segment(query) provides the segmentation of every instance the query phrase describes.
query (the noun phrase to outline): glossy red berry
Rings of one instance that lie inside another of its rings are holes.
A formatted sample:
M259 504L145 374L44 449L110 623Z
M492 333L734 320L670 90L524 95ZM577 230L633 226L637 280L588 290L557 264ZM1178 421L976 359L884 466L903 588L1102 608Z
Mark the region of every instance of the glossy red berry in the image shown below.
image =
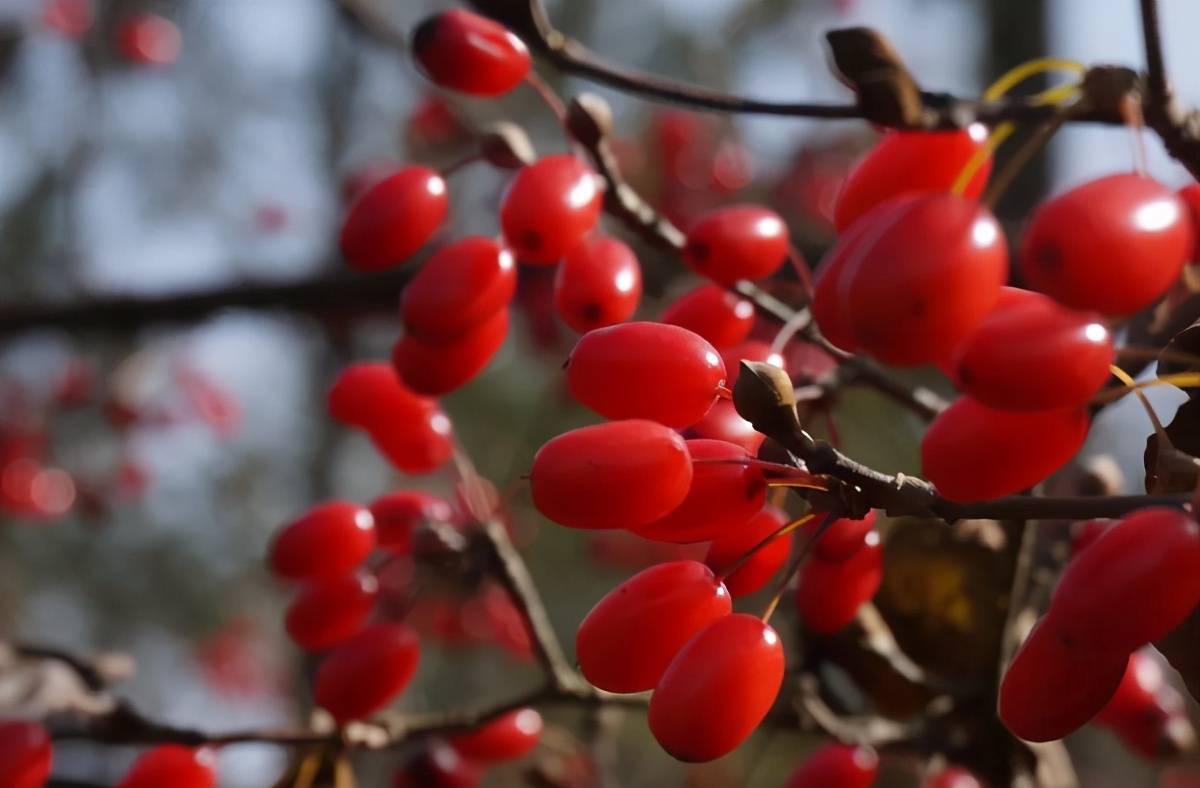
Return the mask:
M731 598L726 588L708 567L695 561L682 560L659 564L644 570L615 588L592 609L580 625L576 637L576 656L584 676L595 686L606 691L623 693L638 692L653 688L681 648L698 632L711 623L731 613Z
M751 518L761 511L765 501L767 486L763 471L754 464L741 446L721 441L706 439L691 439L686 442L693 466L692 482L686 497L681 504L663 517L650 523L628 528L641 536L658 541L678 543L693 543L729 536L742 530Z
M567 153L545 157L521 169L514 178L500 204L500 222L505 238L521 262L540 264L556 263L583 239L596 223L602 207L603 195L601 184L595 172L581 160Z
M1200 257L1196 246L1200 243L1200 183L1192 182L1179 189L1177 195L1188 210L1193 239L1193 248L1188 259L1193 262L1197 261Z
M1043 203L1032 216L1022 242L1020 270L1026 284L1068 307L1111 315L1129 315L1155 302L1177 278L1193 251L1194 236L1188 209L1175 193L1150 178L1135 174L1121 174L1095 179Z
M492 97L508 93L520 83L532 68L530 54L522 41L506 28L490 19L462 9L453 9L428 17L416 27L412 38L412 53L427 77L439 86L478 96Z
M1077 555L1089 546L1114 524L1114 521L1107 519L1092 519L1073 523L1071 529L1071 542L1072 556Z
M956 501L977 501L1018 493L1044 480L1068 462L1079 450L1087 435L1089 423L1086 409L1081 407L1056 410L1002 411L989 408L966 395L956 400L931 423L921 441L922 468L927 479L934 483L941 495Z
M842 561L848 559L864 546L867 535L873 531L877 518L876 510L871 510L864 518L857 520L846 518L837 518L829 524L813 547L814 556L825 561ZM824 518L824 513L817 513L811 522L810 531L820 525Z
M359 630L373 608L378 591L378 584L374 576L358 573L332 578L317 579L305 585L297 594L286 612L285 627L293 642L309 651L321 651L342 642Z
M786 784L786 788L869 788L874 784L878 771L879 756L871 748L830 742L820 747L810 754L793 772Z
M503 344L509 329L509 309L502 308L478 326L451 343L430 345L410 335L403 336L393 347L392 361L403 382L415 392L428 396L439 396L450 392L468 383L484 370Z
M1047 617L1038 622L1015 655L1002 680L999 694L998 713L1005 726L1018 737L1030 741L1049 741L1061 738L1090 721L1104 706L1120 683L1125 671L1128 652L1086 649L1066 636L1058 627L1058 621Z
M862 546L846 559L839 561L826 561L812 554L802 568L795 596L797 610L806 627L815 632L827 634L839 631L853 621L861 605L871 599L878 589L882 579L883 565L883 553L880 539L876 532L870 531L864 535Z
M789 248L789 235L786 225L778 214L764 207L753 205L735 205L712 210L700 216L688 231L683 255L686 262L696 272L722 285L731 285L741 279L756 280L770 276L786 261Z
M532 751L540 739L544 726L541 715L534 709L526 707L509 712L485 723L471 731L451 737L450 744L463 756L477 762L504 761L520 758Z
M888 131L848 174L837 196L834 211L834 222L837 230L842 233L858 218L880 203L899 195L920 192L949 192L967 164L983 146L988 134L984 127L977 125L967 129L942 132ZM989 155L968 183L964 196L972 200L978 197L985 185L991 168L991 159Z
M179 29L173 22L159 15L148 13L134 14L123 20L118 27L118 46L123 57L132 63L156 66L170 65L178 59L182 48L182 39Z
M745 555L788 522L786 513L772 506L768 506L755 515L743 526L735 532L713 540L705 557L705 563L715 572L724 574L741 561L737 569L724 577L724 584L733 598L749 595L761 590L782 567L790 555L792 542L790 536L778 537L756 551L748 559L742 560Z
M951 364L955 379L964 392L983 404L1004 410L1041 410L1084 405L1106 383L1115 355L1109 330L1093 316L1070 310L1037 293L1005 288L1010 293L976 328L956 350Z
M141 755L118 784L116 788L162 788L167 785L173 788L216 788L217 782L212 753L206 750L199 750L172 744L157 746Z
M636 310L642 294L642 279L640 266L632 249L620 240L606 236L594 235L583 240L567 253L556 270L554 286L555 303L560 317L573 329L581 333L628 320Z
M430 257L403 291L400 302L400 314L408 334L426 344L441 345L458 341L492 318L509 304L516 292L517 274L515 260L509 251L491 239L480 237L470 237L445 246Z
M270 564L273 572L279 577L291 580L304 580L336 577L352 572L366 557L375 545L374 520L369 510L353 503L342 501L332 501L315 506L299 518L284 526L276 536L270 550Z
M746 339L754 324L755 310L752 302L716 283L706 283L698 286L676 299L662 314L661 322L676 325L698 334L719 350L734 346Z
M1130 654L1125 673L1114 694L1094 721L1110 729L1132 751L1148 759L1155 759L1175 754L1179 751L1179 739L1194 739L1194 732L1186 714L1182 695L1165 681L1162 666L1153 654L1153 649L1145 648Z
M994 307L1009 271L1005 238L995 218L984 207L952 194L933 193L895 199L902 203L883 216L879 231L864 238L852 260L842 268L838 286L838 310L848 315L850 329L859 347L886 363L899 366L934 363L945 359Z
M535 456L530 476L534 504L544 516L562 525L577 528L632 528L657 520L681 504L687 495L692 482L693 470L687 444L678 433L662 425L645 420L626 420L579 428L555 437L542 446Z
M726 379L726 369L716 350L698 335L676 326L650 322L631 322L593 330L581 337L569 357L566 369L569 390L578 401L607 418L640 418L653 420L671 427L682 428L699 421L710 409Z
M364 718L384 707L407 686L416 670L419 657L419 647L416 632L406 625L390 623L376 623L366 627L332 651L319 666L315 681L314 696L317 704L325 708L340 723Z
M756 455L766 436L754 429L752 424L739 415L731 400L719 399L705 416L691 427L690 433L696 437L725 441L743 447L750 455Z
M649 727L659 744L674 757L685 762L701 762L716 759L730 752L742 743L766 717L778 695L784 674L785 660L781 641L774 629L757 617L746 614L733 614L716 620L689 640L666 669L651 698L648 716Z
M52 762L52 748L49 734L41 724L22 720L0 721L0 784L14 788L42 788L50 774Z
M349 210L340 234L340 248L349 265L360 271L380 271L402 263L426 243L444 221L448 210L447 184L438 172L424 167L410 165L374 184L356 200Z
M413 533L416 528L427 522L447 523L453 520L453 508L447 500L419 491L411 490L386 494L374 500L369 507L375 521L377 546L396 555L407 555L411 553Z
M480 765L463 756L450 744L436 739L428 745L426 750L418 755L396 774L392 783L392 788L477 788L481 781L483 769Z
M956 766L947 766L929 777L923 784L923 788L986 788L985 784L968 769Z

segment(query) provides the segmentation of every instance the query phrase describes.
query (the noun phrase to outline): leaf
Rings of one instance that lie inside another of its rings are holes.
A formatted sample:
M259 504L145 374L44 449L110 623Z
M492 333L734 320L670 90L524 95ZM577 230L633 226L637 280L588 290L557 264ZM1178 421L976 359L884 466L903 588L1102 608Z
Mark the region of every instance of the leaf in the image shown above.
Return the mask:
M1188 492L1195 490L1200 479L1200 464L1196 459L1200 454L1200 398L1192 398L1180 405L1171 422L1164 428L1172 446L1161 452L1158 435L1152 434L1147 439L1144 458L1146 472L1145 487L1148 492L1157 493Z

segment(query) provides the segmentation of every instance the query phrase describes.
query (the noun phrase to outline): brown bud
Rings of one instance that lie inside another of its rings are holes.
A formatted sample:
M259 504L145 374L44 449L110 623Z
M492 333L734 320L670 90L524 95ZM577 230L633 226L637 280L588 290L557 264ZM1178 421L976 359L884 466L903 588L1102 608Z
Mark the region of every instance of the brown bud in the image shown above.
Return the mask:
M791 434L800 429L797 413L795 394L790 378L785 371L776 366L763 362L743 360L733 391L733 400L736 410L743 418L752 423L756 430L767 435Z
M490 126L484 133L480 141L480 152L483 158L495 167L506 169L518 169L536 161L536 152L526 132L518 125L508 122L498 122Z
M611 134L613 125L612 112L608 102L598 95L591 93L583 93L571 99L567 112L567 128L571 135L586 146L594 146Z

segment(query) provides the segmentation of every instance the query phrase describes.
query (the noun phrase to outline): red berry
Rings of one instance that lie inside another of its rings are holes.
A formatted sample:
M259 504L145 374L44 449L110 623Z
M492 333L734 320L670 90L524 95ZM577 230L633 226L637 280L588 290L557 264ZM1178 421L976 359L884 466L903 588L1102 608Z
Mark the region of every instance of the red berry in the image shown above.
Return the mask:
M417 756L403 769L397 772L392 783L392 788L477 788L480 782L482 769L479 765L464 757L451 744L438 740L431 742L426 751Z
M407 686L416 670L419 657L419 647L416 633L405 624L377 623L366 627L332 651L321 664L316 675L314 693L316 703L326 709L340 723L364 718L384 707Z
M846 560L864 546L867 535L874 529L877 517L876 510L871 510L864 518L857 520L846 518L839 518L830 523L814 546L814 556L822 560L834 562ZM817 513L812 522L811 528L818 527L824 518L824 513Z
M545 157L521 169L514 178L502 200L500 208L500 222L505 237L521 262L547 264L555 263L579 243L596 222L602 209L603 194L598 176L588 165L572 155L560 154Z
M422 342L433 345L441 345L459 340L486 322L507 306L515 294L517 281L516 265L511 252L489 238L472 237L445 246L430 257L403 291L400 303L400 314L408 333Z
M211 752L184 747L179 745L169 744L156 747L138 757L116 788L162 788L167 785L173 788L215 788L217 781Z
M1083 444L1088 432L1088 416L1085 408L1027 411L1002 411L989 408L964 395L956 400L931 423L921 441L922 467L925 475L937 487L940 494L954 501L977 501L1018 493L1044 480L1070 460Z
M1108 519L1094 519L1074 523L1071 528L1072 556L1077 555L1088 547L1113 525L1113 521Z
M369 507L375 521L377 546L396 555L411 554L413 531L424 522L450 522L453 518L453 509L447 500L419 491L412 490L386 494L373 501Z
M555 303L560 317L573 329L581 333L628 320L636 311L642 292L641 269L633 250L622 241L606 236L594 235L578 244L566 254L556 272L554 284Z
M741 417L731 400L719 399L705 416L691 427L691 433L696 437L725 441L743 447L750 455L756 455L765 437L754 429L752 424Z
M671 427L682 428L699 421L711 408L726 377L726 370L716 350L698 335L676 326L649 322L633 322L592 330L579 339L568 360L567 379L569 389L576 400L609 419L636 418L650 419Z
M378 583L373 576L356 573L339 577L314 580L300 590L288 608L285 619L285 627L293 642L309 651L321 651L342 642L358 631L372 610L378 591Z
M1190 733L1191 726L1184 709L1183 697L1165 681L1162 666L1148 647L1130 654L1125 673L1114 694L1097 716L1095 721L1111 730L1134 752L1146 758L1157 759L1174 753L1176 736Z
M509 329L509 309L502 308L477 327L451 343L434 345L427 344L410 335L402 337L393 348L392 361L403 382L419 394L438 396L448 393L468 383L483 371L504 342Z
M19 720L0 721L0 783L9 788L41 788L49 777L52 761L52 749L49 734L43 726L34 722Z
M784 360L781 354L772 351L768 343L758 340L748 340L721 351L720 355L728 376L726 386L731 389L736 383L740 370L741 361L756 361L770 364L781 368L785 367Z
M380 181L363 193L350 208L340 233L340 248L349 265L360 271L377 271L389 268L403 262L424 245L445 220L448 208L447 186L440 174L426 167L412 166L404 168Z
M924 788L986 788L983 782L967 769L956 766L947 766L936 774L929 777L924 784Z
M92 5L92 0L45 0L42 13L43 24L48 28L55 30L72 39L80 39L91 27L94 20L94 11Z
M1194 242L1192 250L1188 257L1189 261L1197 261L1198 257L1196 245L1200 242L1200 183L1192 182L1179 189L1176 194L1187 208Z
M1114 357L1113 342L1108 329L1089 314L1072 311L1037 293L1006 288L1010 293L958 347L951 362L955 379L965 393L989 407L1010 410L1032 410L1062 408L1083 405L1106 383Z
M865 351L891 365L915 365L945 360L960 342L984 319L996 302L1009 270L1005 238L995 218L984 208L968 200L948 194L935 193L895 199L903 203L890 212L885 209L878 232L865 237L851 260L843 266L838 284L838 310L847 314L854 340ZM863 221L876 217L872 212Z
M707 283L694 288L677 299L662 313L661 322L680 326L701 336L719 350L733 346L745 340L754 325L755 310L752 302L714 283Z
M1039 621L1015 655L1001 682L998 709L1003 724L1017 736L1028 741L1048 741L1061 738L1091 720L1104 706L1119 684L1126 669L1127 652L1086 649L1066 636L1058 627L1058 621L1048 617Z
M160 66L172 64L178 59L182 46L182 39L179 30L173 22L155 14L143 13L131 16L121 22L118 29L118 45L121 53L128 61L139 64Z
M382 419L398 411L408 415L421 412L427 400L413 393L403 385L392 366L384 362L358 362L345 367L339 374L330 390L328 401L330 414L338 421L347 425L369 428Z
M762 470L751 463L751 459L742 447L726 442L707 439L693 439L686 442L693 466L691 485L683 502L663 517L649 524L628 527L640 536L659 541L679 543L694 543L731 535L743 529L751 518L761 511L765 501L767 486Z
M372 187L398 172L402 166L390 159L380 158L362 163L344 175L340 185L340 197L344 203L350 204Z
M509 712L485 723L473 730L453 737L449 742L463 757L480 762L513 760L522 757L532 751L540 739L544 725L541 715L536 710L526 707Z
M979 124L966 129L942 132L888 131L847 176L837 196L834 211L834 222L838 232L843 232L858 218L880 203L899 195L926 191L949 192L967 163L982 148L987 136L987 130ZM991 167L990 155L972 177L964 193L965 197L972 200L978 197L986 183Z
M786 513L772 506L767 506L735 532L712 541L705 558L705 563L715 572L724 573L734 566L753 548L788 522ZM731 596L735 598L749 595L761 590L782 567L789 557L792 540L788 535L774 539L756 551L733 572L725 576L724 583Z
M1130 315L1156 301L1176 279L1192 253L1194 241L1190 215L1178 196L1158 182L1138 174L1121 174L1095 179L1043 203L1032 216L1021 246L1021 273L1026 283L1066 306L1111 315Z
M531 59L525 44L506 28L490 19L462 9L452 9L429 17L419 24L412 34L412 51L423 72L437 85L478 96L494 97L509 92L523 80L531 68Z
M716 620L689 640L666 669L651 698L648 716L649 727L660 745L670 754L681 761L698 762L713 760L732 751L750 735L770 711L782 684L785 662L782 644L775 630L757 617L746 614L733 614Z
M878 755L868 747L855 746L836 743L828 743L815 750L795 769L786 784L786 788L869 788L874 784L878 770Z
M809 557L802 568L795 596L797 609L806 626L814 632L828 634L839 631L853 621L861 605L870 600L878 589L882 579L883 565L883 552L878 534L872 530L865 534L862 546L847 559L840 561L827 561L814 555Z
M688 494L693 474L691 459L684 439L671 429L647 420L626 420L579 428L553 438L541 447L535 456L530 476L534 504L543 515L560 524L576 528L631 528L652 522L679 506Z
M653 688L682 647L699 631L713 622L732 613L729 592L708 567L695 561L681 560L656 565L642 571L615 588L594 607L580 625L576 637L576 654L582 673L595 687L612 692L638 692Z
M353 571L366 557L375 545L374 521L370 511L356 504L343 501L332 501L315 506L299 518L284 526L276 536L270 550L270 564L273 572L279 577L294 580L337 577Z
M778 214L766 208L755 205L736 205L712 210L700 216L688 231L683 255L688 265L698 273L724 285L732 285L740 279L758 280L773 274L786 260L789 247L789 237L786 225Z

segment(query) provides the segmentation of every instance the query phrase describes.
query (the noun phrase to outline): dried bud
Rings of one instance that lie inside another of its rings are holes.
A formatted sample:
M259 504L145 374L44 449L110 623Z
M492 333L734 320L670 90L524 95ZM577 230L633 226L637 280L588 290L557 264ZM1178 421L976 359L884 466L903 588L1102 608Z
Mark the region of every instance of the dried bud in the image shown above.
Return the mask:
M607 101L593 93L582 93L571 100L567 112L567 128L571 135L586 146L594 146L611 134L612 128L612 111Z
M480 152L484 159L495 167L507 169L518 169L536 161L536 152L526 132L521 127L509 122L498 122L490 126L483 135L480 142Z
M796 408L795 393L790 378L785 371L774 365L763 362L743 360L733 392L733 402L738 413L753 425L756 430L767 435L790 434L800 429Z

